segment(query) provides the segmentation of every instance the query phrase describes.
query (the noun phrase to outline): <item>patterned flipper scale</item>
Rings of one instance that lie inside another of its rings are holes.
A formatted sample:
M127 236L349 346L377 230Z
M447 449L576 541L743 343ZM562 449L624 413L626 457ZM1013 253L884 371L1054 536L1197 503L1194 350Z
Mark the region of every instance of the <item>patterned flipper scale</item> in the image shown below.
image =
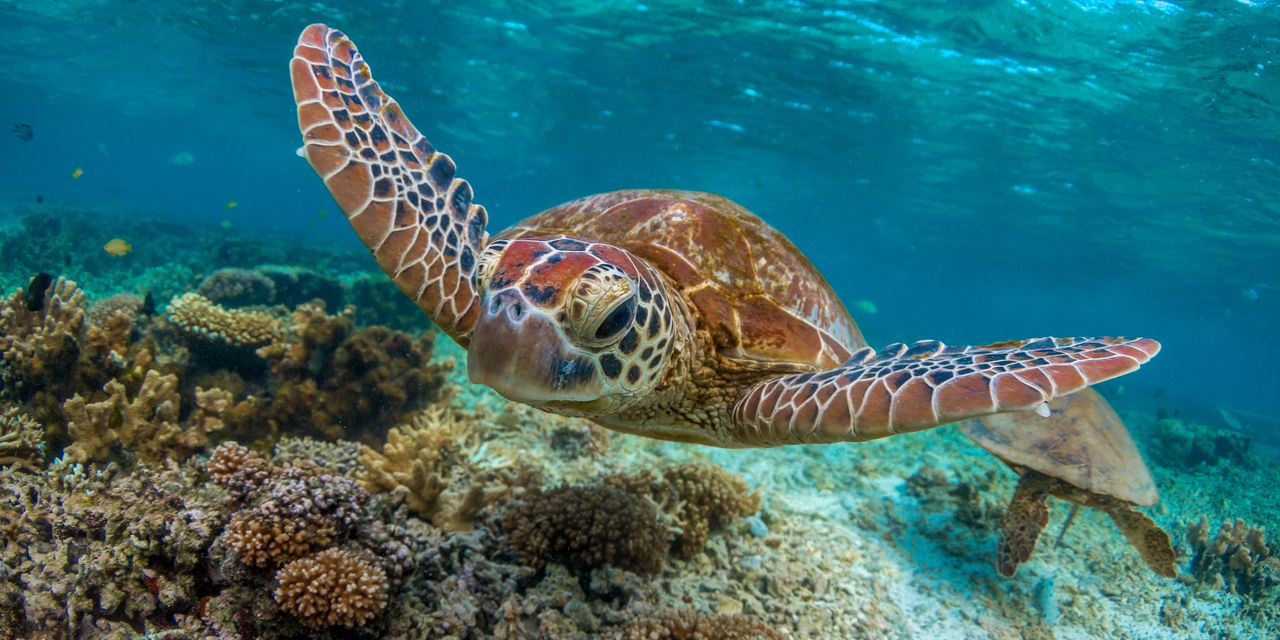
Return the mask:
M736 438L755 446L866 440L934 427L963 419L1007 411L1034 410L1047 412L1046 402L1100 382L1134 371L1158 353L1161 345L1153 339L1099 338L1044 338L979 346L949 347L935 340L890 345L879 352L864 347L839 367L819 373L790 375L761 382L748 390L734 407Z
M455 165L448 156L435 150L404 115L397 103L380 88L353 43L342 33L319 23L306 28L299 39L290 68L305 158L325 183L355 231L373 253L379 265L435 323L465 347L480 309L474 279L477 260L485 242L486 210L472 202L472 190L466 181L454 177Z

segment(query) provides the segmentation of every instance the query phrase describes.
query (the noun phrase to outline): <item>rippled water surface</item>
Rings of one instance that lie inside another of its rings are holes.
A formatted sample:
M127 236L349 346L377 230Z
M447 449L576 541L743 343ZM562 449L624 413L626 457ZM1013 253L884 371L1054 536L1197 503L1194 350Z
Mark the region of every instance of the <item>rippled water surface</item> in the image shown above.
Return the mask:
M357 243L337 216L316 220L333 202L294 151L299 143L286 68L296 36L305 24L322 21L344 30L359 44L378 77L438 148L450 152L498 227L573 197L623 187L668 187L716 191L738 200L790 235L849 302L864 300L855 313L873 344L930 337L964 344L1047 334L1143 334L1162 339L1166 353L1114 391L1213 415L1219 406L1238 412L1249 429L1277 430L1280 290L1280 9L1274 2L1017 2L1003 0L947 3L944 9L917 2L463 2L1 2L6 79L0 121L31 124L34 139L4 138L0 198L14 210L38 196L61 206L134 210L162 218L280 231L324 244Z

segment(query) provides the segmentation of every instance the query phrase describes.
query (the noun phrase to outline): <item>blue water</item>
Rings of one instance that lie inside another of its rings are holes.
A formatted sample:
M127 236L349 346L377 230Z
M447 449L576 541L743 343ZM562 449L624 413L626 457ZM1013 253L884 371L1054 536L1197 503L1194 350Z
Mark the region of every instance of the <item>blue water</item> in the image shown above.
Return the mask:
M1279 430L1280 340L1280 12L1275 2L965 2L929 9L914 1L710 3L608 2L373 2L354 4L131 1L0 2L5 78L0 124L28 123L36 135L29 143L7 134L0 142L0 205L7 211L38 196L61 207L131 211L216 229L225 220L239 229L268 231L322 246L357 246L333 204L307 164L293 154L299 144L287 70L295 37L307 23L324 21L351 34L383 84L437 147L451 154L491 214L493 231L549 206L590 193L626 187L671 187L719 192L742 203L788 234L813 260L847 301L871 300L879 312L855 314L872 344L931 337L964 344L1043 335L1122 334L1158 337L1165 353L1110 393L1213 417L1225 406L1249 428Z

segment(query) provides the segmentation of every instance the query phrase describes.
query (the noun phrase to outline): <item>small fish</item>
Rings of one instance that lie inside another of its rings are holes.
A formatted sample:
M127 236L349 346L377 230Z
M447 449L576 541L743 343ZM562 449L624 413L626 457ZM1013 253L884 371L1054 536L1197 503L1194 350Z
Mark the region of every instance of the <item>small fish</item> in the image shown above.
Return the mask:
M226 202L224 206L227 209L235 209L238 205L237 201L232 200Z
M132 245L120 238L113 238L103 246L104 251L111 255L119 257L128 254L132 249Z
M108 145L100 141L97 145L97 150L103 157L108 158L110 157Z
M168 161L170 165L177 167L189 166L195 162L195 158L192 153L185 151L180 151L169 157Z
M865 299L859 299L854 301L853 306L857 312L867 314L874 314L878 313L878 309L876 305L873 301Z
M321 219L326 219L329 217L330 213L327 209L323 209L319 211L318 216Z
M71 173L70 176L72 180L77 180L81 178L85 173L82 167L77 166Z
M1256 301L1260 298L1260 294L1257 288L1250 288L1243 291L1241 295L1246 300L1251 302Z
M13 134L24 142L30 141L34 136L33 128L29 124L19 123L14 123L12 130Z
M314 219L309 219L306 223L308 227L314 229L317 225L317 221Z
M155 300L151 291L148 291L145 296L140 310L144 315L153 316L156 312Z
M229 230L233 227L233 223L229 220L223 219L219 224L220 228L224 230Z
M44 202L44 198L43 196L38 194L35 199L36 204L40 204Z
M32 312L39 311L43 308L45 301L46 293L53 280L50 274L43 272L38 272L30 281L24 296L27 309Z

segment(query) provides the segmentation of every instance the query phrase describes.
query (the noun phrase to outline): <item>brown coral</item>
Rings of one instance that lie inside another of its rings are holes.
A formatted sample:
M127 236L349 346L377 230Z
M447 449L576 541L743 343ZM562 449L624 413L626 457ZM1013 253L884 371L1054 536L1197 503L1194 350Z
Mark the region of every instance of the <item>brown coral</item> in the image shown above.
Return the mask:
M321 518L309 517L291 517L273 505L268 508L249 509L237 512L227 525L226 539L229 546L234 549L244 564L261 567L277 565L333 544L336 533L332 525Z
M580 571L587 571L606 564L643 574L657 574L663 566L669 541L665 527L659 522L654 504L619 489L607 486L567 486L545 491L536 490L526 494L523 501L507 509L503 516L503 527L524 564L538 569L553 561Z
M653 500L673 519L681 530L677 540L682 555L690 557L700 552L709 538L711 531L721 528L739 517L750 515L759 509L760 499L759 493L750 493L745 483L740 477L732 476L719 467L711 464L689 463L665 468L660 476L647 469L636 474L614 475L605 478L604 483Z
M181 333L199 340L239 347L259 346L270 342L277 333L279 328L276 318L262 312L242 310L229 310L196 293L186 293L171 300L166 315L171 324Z
M6 391L21 399L28 398L40 389L59 389L69 385L80 357L82 335L85 323L86 302L83 294L73 281L59 278L46 292L37 309L29 308L22 289L16 291L0 305L0 382Z
M230 395L219 389L196 389L196 407L183 424L180 420L181 399L177 390L177 377L172 374L164 375L154 370L148 370L137 391L130 397L125 385L118 380L109 381L103 388L104 399L92 402L77 393L62 405L73 443L65 449L68 457L75 462L101 461L106 458L112 445L119 441L146 463L167 459L180 460L207 445L209 433L222 427L221 414L230 403Z
M780 632L754 619L740 615L724 615L687 611L664 613L634 621L611 636L613 640L781 640L786 637Z
M334 548L289 563L277 573L278 586L275 591L275 598L283 610L297 618L301 624L314 630L336 625L354 627L365 624L385 607L387 600L388 582L384 570L370 559L346 550Z
M247 423L239 426L241 432L313 434L329 439L364 437L379 440L389 427L407 421L413 412L441 400L445 386L445 377L453 362L432 362L434 334L427 334L415 339L404 333L380 327L356 329L349 309L337 315L326 315L322 302L301 305L294 311L291 329L257 352L270 364L271 396L262 401Z
M362 470L359 475L360 483L370 492L389 492L401 487L407 488L406 504L413 511L436 526L449 531L467 530L479 509L508 494L513 484L524 483L518 466L506 457L492 450L480 438L469 419L443 408L434 407L417 415L412 424L392 428L381 451L365 446L360 455Z
M210 475L214 482L228 490L237 502L243 502L255 491L263 486L274 474L276 470L263 456L237 443L228 441L218 446L210 456L207 466Z
M1272 552L1266 541L1265 528L1250 526L1242 519L1224 521L1213 538L1209 539L1209 525L1206 517L1188 525L1186 539L1192 550L1190 573L1199 582L1226 589L1230 592L1255 598L1280 584L1280 574L1274 571Z
M4 406L0 413L0 465L9 465L14 464L31 466L41 458L44 434L44 427L16 406Z
M273 304L275 296L275 286L271 279L258 272L239 268L229 268L216 271L203 279L195 292L216 304L236 307L243 306Z

